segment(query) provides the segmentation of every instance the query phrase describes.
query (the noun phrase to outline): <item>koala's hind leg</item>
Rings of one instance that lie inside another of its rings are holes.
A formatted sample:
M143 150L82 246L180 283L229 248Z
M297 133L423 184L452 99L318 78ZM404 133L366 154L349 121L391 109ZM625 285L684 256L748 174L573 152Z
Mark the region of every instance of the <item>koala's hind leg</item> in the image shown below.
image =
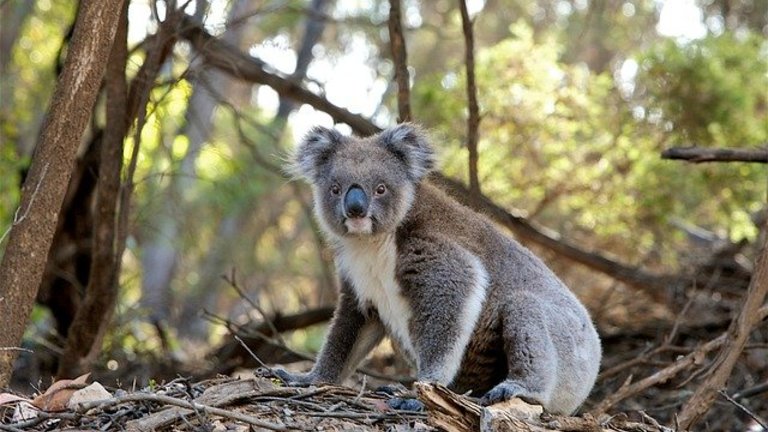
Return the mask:
M508 371L507 379L495 386L483 396L483 403L491 404L518 397L529 402L540 404L548 408L556 384L558 355L548 330L544 311L538 300L529 295L521 294L509 300L502 313L504 347L507 355Z

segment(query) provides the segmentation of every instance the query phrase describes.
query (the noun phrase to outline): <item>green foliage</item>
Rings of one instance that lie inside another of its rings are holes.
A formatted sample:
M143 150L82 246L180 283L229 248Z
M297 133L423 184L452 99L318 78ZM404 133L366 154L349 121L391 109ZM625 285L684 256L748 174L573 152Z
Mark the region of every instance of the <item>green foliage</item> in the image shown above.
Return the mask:
M519 22L510 29L514 37L478 52L477 71L481 109L480 174L484 192L504 206L525 210L532 218L575 239L589 239L592 248L611 251L627 261L641 261L648 255L658 256L664 265L674 265L688 243L669 222L678 219L727 234L733 239L754 238L757 232L748 215L761 207L766 189L764 168L756 165L732 164L693 166L660 159L660 150L695 133L712 146L733 146L747 140L754 143L766 135L766 94L753 89L768 88L765 63L753 38L748 38L726 55L727 47L737 43L736 39L706 39L700 45L718 47L722 50L680 47L669 41L646 56L651 59L656 51L676 50L676 61L652 63L653 74L642 73L635 85L654 90L652 99L626 98L610 73L595 74L582 65L562 62L561 44L551 37L537 41L531 28ZM455 138L436 140L444 145L446 171L465 177L467 155L461 144L465 129L463 106L464 76L458 73L456 79L436 77L421 83L414 95L416 111L425 115L427 124L439 125L438 136ZM643 112L666 111L677 113L687 121L653 122L637 116L639 106ZM705 98L710 102L692 114L685 111L685 98ZM683 71L698 70L689 88L672 82L687 82ZM690 93L665 93L664 87L689 89ZM728 131L716 136L712 131Z
M648 121L673 131L670 137L670 144L694 144L712 147L735 147L764 145L768 140L768 43L759 35L747 33L724 33L719 36L711 36L682 45L672 40L667 40L648 51L640 58L641 72L639 81L645 85L647 107L650 113Z

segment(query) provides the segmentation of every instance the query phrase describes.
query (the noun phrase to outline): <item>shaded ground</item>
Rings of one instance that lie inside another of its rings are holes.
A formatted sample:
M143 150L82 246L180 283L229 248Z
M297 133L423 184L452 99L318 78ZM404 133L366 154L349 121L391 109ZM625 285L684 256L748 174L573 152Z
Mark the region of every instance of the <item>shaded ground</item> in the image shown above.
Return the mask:
M541 431L633 431L652 432L669 430L648 416L636 421L624 416L609 416L599 419L590 416L578 417L561 417L542 414L540 408L518 400L488 408L480 407L467 398L454 394L442 387L425 384L417 384L418 395L428 407L426 412L399 412L389 409L386 403L387 396L363 390L337 386L325 386L302 388L284 387L274 379L258 377L245 379L223 378L194 383L179 378L167 384L133 391L111 390L82 398L83 388L94 388L83 383L70 383L31 402L17 401L3 405L1 431L90 430L161 431L166 430L189 431L314 430L337 431L341 430L382 431L465 431L478 430L487 431L518 430ZM31 404L50 409L42 412Z

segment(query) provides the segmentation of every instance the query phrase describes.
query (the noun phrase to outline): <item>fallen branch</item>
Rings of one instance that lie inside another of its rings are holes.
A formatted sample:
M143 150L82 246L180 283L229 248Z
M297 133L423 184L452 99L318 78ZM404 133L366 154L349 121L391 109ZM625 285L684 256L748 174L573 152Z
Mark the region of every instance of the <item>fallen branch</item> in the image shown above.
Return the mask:
M672 148L662 151L661 155L662 159L683 160L693 163L714 162L741 162L768 163L768 148L756 149L728 148L685 147L683 148Z

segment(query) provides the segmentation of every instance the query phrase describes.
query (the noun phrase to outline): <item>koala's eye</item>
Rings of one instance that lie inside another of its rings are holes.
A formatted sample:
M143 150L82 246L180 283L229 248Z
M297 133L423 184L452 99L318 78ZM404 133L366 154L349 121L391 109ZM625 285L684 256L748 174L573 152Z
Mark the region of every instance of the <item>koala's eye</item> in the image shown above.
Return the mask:
M331 186L330 191L333 195L339 195L341 191L341 189L339 185L337 184L335 184Z
M384 184L380 184L376 187L375 191L376 195L383 195L387 190L386 186Z

